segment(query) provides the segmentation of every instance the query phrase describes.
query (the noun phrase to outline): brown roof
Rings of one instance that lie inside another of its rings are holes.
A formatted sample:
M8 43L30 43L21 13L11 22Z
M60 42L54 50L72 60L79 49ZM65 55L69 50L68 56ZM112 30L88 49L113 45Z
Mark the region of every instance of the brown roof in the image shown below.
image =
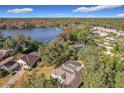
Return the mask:
M40 56L39 55L39 53L37 52L31 52L30 55Z
M5 59L0 62L0 66L1 66L13 60L13 57L9 57Z
M40 58L37 56L33 55L29 55L25 54L21 59L21 60L25 61L28 66L31 66L37 62Z
M12 71L20 66L19 65L17 62L15 62L11 61L7 63L2 66L2 68L4 68L8 70L12 70Z
M3 57L11 53L13 51L9 50L0 50L0 56Z
M3 65L8 68L15 64L17 62L11 61L10 61L7 63Z

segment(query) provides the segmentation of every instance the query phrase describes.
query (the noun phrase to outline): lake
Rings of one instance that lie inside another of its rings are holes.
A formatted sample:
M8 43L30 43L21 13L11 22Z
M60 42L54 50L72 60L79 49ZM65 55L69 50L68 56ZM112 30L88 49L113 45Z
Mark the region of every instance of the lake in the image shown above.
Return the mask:
M5 36L9 36L16 32L19 32L23 34L31 37L32 39L40 41L49 41L55 38L59 35L59 33L63 31L61 28L54 27L52 28L34 28L30 29L16 30L0 30L0 32L2 32Z

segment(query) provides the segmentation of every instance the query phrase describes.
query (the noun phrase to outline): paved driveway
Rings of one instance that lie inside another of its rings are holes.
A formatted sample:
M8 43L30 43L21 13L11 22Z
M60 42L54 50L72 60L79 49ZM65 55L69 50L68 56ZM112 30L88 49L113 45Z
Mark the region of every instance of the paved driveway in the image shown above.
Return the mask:
M12 84L13 85L14 84L16 80L17 80L23 75L25 71L22 69L19 71L8 80L2 87L3 88L10 88Z

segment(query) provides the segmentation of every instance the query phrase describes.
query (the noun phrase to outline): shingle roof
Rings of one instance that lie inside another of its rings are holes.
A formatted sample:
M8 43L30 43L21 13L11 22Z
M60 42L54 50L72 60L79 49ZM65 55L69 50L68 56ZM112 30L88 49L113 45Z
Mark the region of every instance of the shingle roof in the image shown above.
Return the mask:
M34 52L30 53L30 55L32 55L39 56L38 52Z
M10 61L7 63L3 65L8 68L15 64L17 62L11 61Z
M13 51L7 50L0 50L0 56L3 57L12 52Z
M72 74L73 74L73 72L67 69L64 68L60 69L67 73Z
M28 66L31 66L37 62L40 58L38 56L32 55L26 55L26 54L20 59L24 61L25 61Z

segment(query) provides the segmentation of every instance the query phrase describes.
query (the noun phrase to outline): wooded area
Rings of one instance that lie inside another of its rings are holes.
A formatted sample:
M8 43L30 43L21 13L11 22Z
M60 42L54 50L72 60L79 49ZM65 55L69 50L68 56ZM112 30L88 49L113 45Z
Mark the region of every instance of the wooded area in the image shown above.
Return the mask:
M74 26L77 25L82 24L94 26L101 26L113 28L120 29L124 30L124 18L1 18L0 21L0 29L28 29L36 27L60 27L64 28L69 27L69 28Z
M103 53L104 48L98 45L98 43L94 40L96 39L100 41L98 42L103 42L103 38L90 34L90 30L92 26L100 26L112 28L116 28L120 30L124 30L124 19L120 18L92 19L93 18L85 19L76 18L74 19L61 19L40 19L36 18L38 19L0 19L0 29L24 29L36 27L59 27L64 28L64 32L60 33L59 37L51 41L46 44L41 44L43 43L39 42L19 33L15 33L15 34L9 37L0 36L0 48L3 48L16 50L14 54L23 53L29 53L32 51L38 51L42 60L41 64L47 66L45 65L52 66L50 65L58 66L70 59L78 60L82 60L85 67L84 68L82 72L82 85L79 87L94 88L107 88L124 87L124 60L122 59L124 56L124 46L123 42L124 38L119 38L115 41L110 43L111 45L114 44L112 52L116 54L112 57L108 56ZM25 81L21 87L64 87L55 80L47 80L43 74L40 75L42 76L36 77L33 75L29 76ZM87 46L86 47L77 51L72 48L68 47L73 44L81 44L85 46ZM3 75L2 72L1 70L1 75Z

